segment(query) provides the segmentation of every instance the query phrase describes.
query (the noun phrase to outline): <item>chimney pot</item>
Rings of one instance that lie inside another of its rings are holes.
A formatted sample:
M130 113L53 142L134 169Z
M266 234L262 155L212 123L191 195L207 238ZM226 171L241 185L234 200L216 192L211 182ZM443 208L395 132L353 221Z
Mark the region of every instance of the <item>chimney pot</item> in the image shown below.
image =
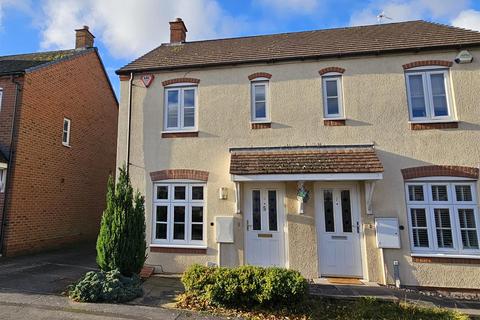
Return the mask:
M76 31L76 42L75 49L85 49L90 48L94 46L94 35L89 31L89 27L87 26L83 26L83 28L74 30Z
M187 29L182 19L180 18L176 18L175 20L170 22L170 43L176 43L185 42L186 40L186 34L188 30Z

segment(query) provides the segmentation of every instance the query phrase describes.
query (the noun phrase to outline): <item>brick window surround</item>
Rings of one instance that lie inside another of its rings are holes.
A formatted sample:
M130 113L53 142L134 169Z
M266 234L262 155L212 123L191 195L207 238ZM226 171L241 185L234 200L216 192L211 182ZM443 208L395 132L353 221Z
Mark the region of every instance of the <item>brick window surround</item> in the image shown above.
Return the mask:
M456 121L452 121L450 122L429 123L428 122L422 123L410 123L410 126L411 130L422 130L443 129L453 129L458 128L458 122Z
M325 119L324 122L324 126L345 126L346 124L346 120L342 119Z
M405 64L402 66L404 70L407 70L413 68L427 66L436 66L451 67L454 63L450 61L440 60L423 60L421 61L416 61Z
M445 264L443 263L452 264L473 264L477 265L480 264L480 259L462 258L458 258L436 257L428 257L414 256L416 257L412 257L412 262L419 263L440 263Z
M462 166L436 165L432 165L430 166L425 166L406 168L401 170L403 177L405 180L417 178L436 176L443 176L460 177L474 179L479 179L479 170L478 168Z
M187 248L177 247L150 247L150 252L161 253L173 253L194 254L207 254L207 249L203 248L191 248L185 247Z
M345 71L345 69L340 67L327 67L319 70L319 74L322 75L332 72L340 73L344 73Z
M248 76L248 79L251 81L258 78L264 78L271 79L272 75L268 73L264 72L256 72L258 73L254 73Z
M204 181L204 182L208 181L209 172L205 171L190 169L170 169L166 170L162 170L153 172L150 172L150 176L152 181L157 181L175 179L182 179L191 180Z
M178 83L187 83L198 84L200 83L200 79L192 78L187 78L183 77L185 78L176 78L163 81L161 85L166 86Z

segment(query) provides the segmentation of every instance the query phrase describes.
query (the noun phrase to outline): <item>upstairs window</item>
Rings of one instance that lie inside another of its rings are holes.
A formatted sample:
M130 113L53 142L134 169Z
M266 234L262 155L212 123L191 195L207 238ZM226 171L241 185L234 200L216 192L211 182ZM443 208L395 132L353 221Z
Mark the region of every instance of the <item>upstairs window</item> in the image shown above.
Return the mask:
M0 87L0 112L2 108L3 93L3 88Z
M164 117L165 121L164 125L165 131L190 131L196 129L197 91L197 86L187 86L183 87L165 88L165 100Z
M412 71L406 73L408 101L409 105L410 120L415 121L431 121L454 120L451 104L449 79L447 70L439 69L441 70Z
M343 109L342 88L341 79L341 75L334 75L330 76L322 76L323 96L324 114L324 118L329 119L340 119L344 118Z
M64 118L63 124L62 143L65 146L70 146L70 134L71 124L71 120L67 118Z
M480 228L477 207L475 184L467 182L412 182L406 184L408 218L410 225L410 235L412 250L415 253L473 254L480 254L479 240Z
M270 122L268 95L269 82L266 80L260 80L256 81L251 81L251 93L252 103L251 101L252 122Z

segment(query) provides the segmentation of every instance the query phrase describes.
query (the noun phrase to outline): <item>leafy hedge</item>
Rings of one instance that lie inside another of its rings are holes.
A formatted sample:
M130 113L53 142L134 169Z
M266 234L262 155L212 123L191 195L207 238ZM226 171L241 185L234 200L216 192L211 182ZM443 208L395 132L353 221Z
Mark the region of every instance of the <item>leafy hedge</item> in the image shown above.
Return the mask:
M142 295L143 291L141 287L141 280L138 275L135 274L131 277L126 277L122 275L118 269L106 272L103 271L97 272L92 271L85 274L77 283L70 286L67 291L68 295L72 300L80 302L126 302L134 299Z
M265 268L250 266L243 266L234 268L212 267L206 267L198 265L193 265L186 271L182 277L182 281L188 294L192 294L205 301L213 305L232 307L236 306L240 307L265 306L272 306L277 304L286 305L291 305L303 299L307 293L307 281L296 271L273 267L269 268Z

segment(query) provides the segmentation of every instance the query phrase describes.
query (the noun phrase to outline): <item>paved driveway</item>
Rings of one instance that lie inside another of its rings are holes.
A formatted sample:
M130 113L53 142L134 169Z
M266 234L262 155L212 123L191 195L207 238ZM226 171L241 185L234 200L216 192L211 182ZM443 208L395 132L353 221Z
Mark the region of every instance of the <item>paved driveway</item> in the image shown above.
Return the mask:
M10 291L49 294L59 294L63 292L68 285L74 282L87 272L96 269L94 245L84 245L78 247L44 253L11 258L0 258L0 289L9 289Z
M137 320L158 319L172 320L189 319L220 319L220 318L177 310L161 308L158 306L171 306L174 298L183 289L177 278L166 278L162 280L158 277L151 278L144 285L145 295L128 305L120 304L104 304L76 303L61 295L69 284L73 283L88 271L96 270L94 245L83 246L44 253L12 258L0 258L0 319L46 319L50 320L61 319L109 319L133 319Z

